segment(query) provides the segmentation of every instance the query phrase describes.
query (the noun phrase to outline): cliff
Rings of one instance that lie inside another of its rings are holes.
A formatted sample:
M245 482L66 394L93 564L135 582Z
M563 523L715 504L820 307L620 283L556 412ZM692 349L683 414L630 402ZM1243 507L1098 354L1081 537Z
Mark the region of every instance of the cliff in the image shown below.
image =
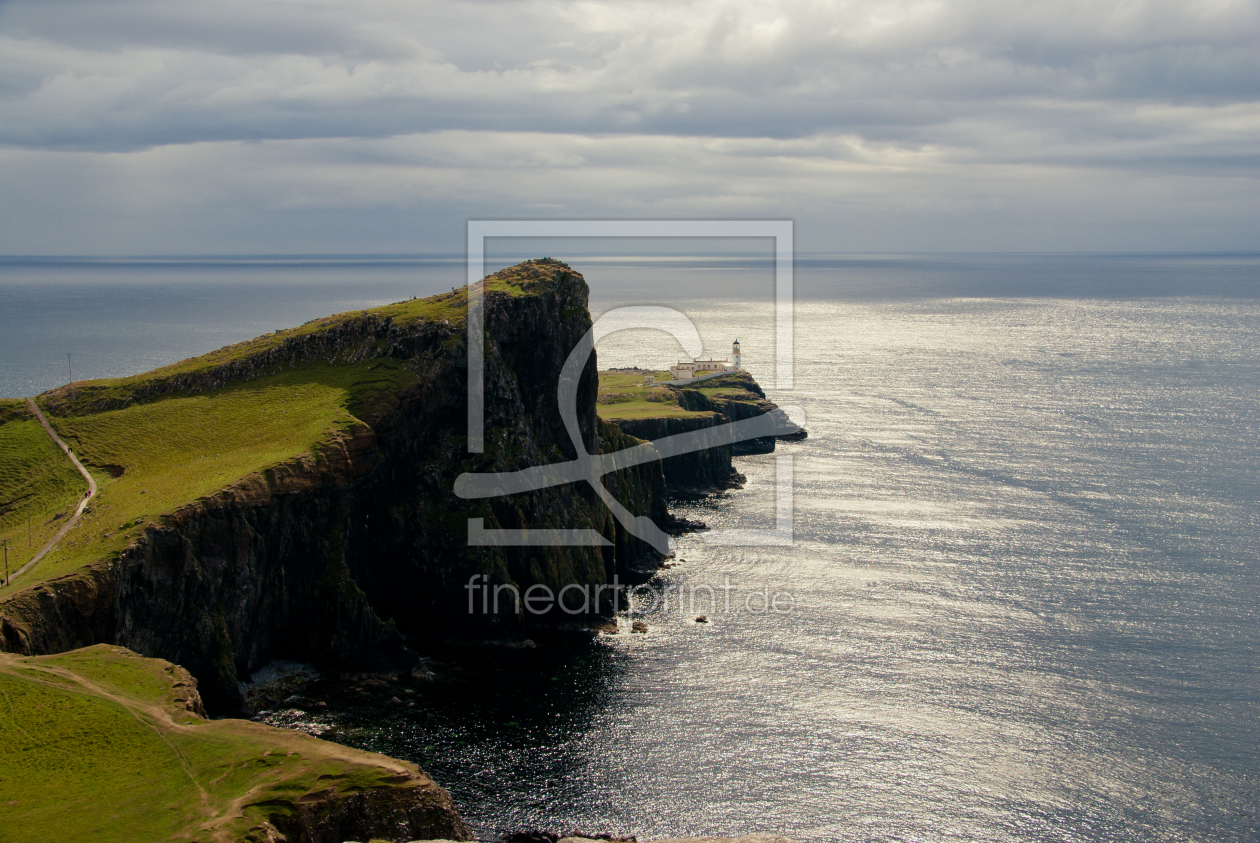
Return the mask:
M806 437L805 431L795 427L775 404L767 400L764 392L748 372L742 371L683 387L642 383L642 376L652 374L633 369L628 379L619 372L602 372L598 409L600 416L631 436L644 440L655 440L678 434L698 432L702 449L668 457L661 462L663 476L669 492L694 493L741 486L744 479L733 467L732 456L774 452L777 439L796 440ZM783 428L794 432L724 444L718 437L718 427L769 413L779 419Z
M102 481L101 491L70 542L4 590L0 609L0 650L29 654L50 653L107 642L182 664L197 678L210 711L243 712L238 680L273 658L289 658L330 667L407 669L416 659L402 636L523 636L529 626L573 619L553 611L533 616L506 600L497 613L469 612L466 584L477 574L493 585L599 586L655 552L623 529L583 483L557 486L497 499L463 502L450 493L460 472L509 471L573 458L555 399L556 379L569 351L590 327L585 280L560 262L536 260L485 280L485 454L466 451L466 291L319 320L134 378L74 384L38 398L49 420ZM554 527L595 530L610 543L604 547L468 547L467 520L480 517L488 528ZM634 514L667 520L659 461L615 471L607 485ZM578 417L582 442L593 453L638 444L595 415L596 368L593 355L579 383Z
M407 640L525 637L532 629L596 615L612 598L600 585L628 581L661 554L626 530L583 481L477 501L451 494L461 473L508 472L569 461L577 455L560 416L555 387L567 356L591 327L586 281L561 262L529 261L485 278L485 453L468 454L465 437L467 405L466 290L328 317L138 376L72 384L36 399L51 422L98 479L100 490L78 526L44 559L0 592L0 651L43 655L106 642L183 665L196 677L210 712L245 713L239 682L271 659L288 658L331 669L408 670L419 660ZM775 439L723 445L718 426L776 410L746 372L669 392L665 402L642 401L642 412L667 416L609 420L596 415L627 404L602 400L594 354L582 369L577 395L578 435L589 453L630 453L645 440L690 430L714 431L709 447L661 460L626 461L603 481L623 507L668 528L667 491L722 488L739 482L730 460L735 449L772 450ZM607 543L602 546L471 547L468 520L479 518L487 529L557 528L595 531ZM556 593L569 584L598 597L572 615L552 605L535 614L510 597L537 585ZM0 431L32 435L21 408L4 408ZM507 595L497 607L469 599L471 581ZM76 499L59 486L47 495L54 509ZM27 520L20 506L0 528ZM1 491L23 501L21 485Z

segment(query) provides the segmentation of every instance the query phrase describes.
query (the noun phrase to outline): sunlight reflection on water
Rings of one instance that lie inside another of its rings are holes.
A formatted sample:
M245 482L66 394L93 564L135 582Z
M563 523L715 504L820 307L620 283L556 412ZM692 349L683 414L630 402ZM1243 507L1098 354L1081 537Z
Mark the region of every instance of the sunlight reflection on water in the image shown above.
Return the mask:
M415 759L449 787L483 838L514 827L585 828L652 836L770 831L817 840L1254 840L1260 831L1257 581L1257 397L1260 393L1260 307L1243 301L946 301L899 303L807 303L798 308L796 400L810 413L810 439L780 447L796 459L796 545L791 548L712 548L696 534L679 539L679 566L659 575L662 585L733 582L741 588L791 591L800 604L787 615L707 608L648 614L649 634L609 636L546 665L541 683L520 672L500 686L479 675L430 694L434 715L393 719L365 734L361 744ZM747 488L677 508L713 527L767 527L773 516L773 456L741 459ZM769 371L770 321L765 306L705 302L692 309L708 347L719 348L737 333L754 375ZM618 335L600 346L601 365L666 365L675 353L641 337ZM696 624L693 613L708 610L712 623Z

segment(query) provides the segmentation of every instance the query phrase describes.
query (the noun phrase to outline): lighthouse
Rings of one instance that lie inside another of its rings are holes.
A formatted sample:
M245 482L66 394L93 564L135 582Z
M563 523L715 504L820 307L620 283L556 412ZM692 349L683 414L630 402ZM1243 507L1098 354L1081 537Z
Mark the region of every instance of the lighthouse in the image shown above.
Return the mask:
M738 372L741 368L740 344L737 338L733 343L732 348L732 361L734 370Z

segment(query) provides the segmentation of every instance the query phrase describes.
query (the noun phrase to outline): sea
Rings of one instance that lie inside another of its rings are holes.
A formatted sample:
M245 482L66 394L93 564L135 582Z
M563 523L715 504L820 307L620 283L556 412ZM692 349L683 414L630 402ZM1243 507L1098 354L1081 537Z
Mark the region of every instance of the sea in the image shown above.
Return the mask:
M709 353L725 356L738 338L744 363L777 403L799 407L810 437L737 462L744 488L673 502L674 510L711 528L678 537L674 563L632 594L618 634L538 636L537 646L432 652L435 678L388 699L327 687L326 737L414 761L448 789L480 840L523 828L657 837L771 832L803 841L1260 841L1260 255L798 255L792 298L776 301L772 263L757 255L586 255L569 259L591 282L593 312L634 304L675 307L694 321ZM35 395L73 378L127 375L329 313L443 291L465 280L460 256L0 259L0 396ZM680 352L667 335L634 331L610 335L598 347L600 366L666 367ZM779 543L724 546L713 539L726 530L759 530ZM789 324L793 350L786 369L776 351Z

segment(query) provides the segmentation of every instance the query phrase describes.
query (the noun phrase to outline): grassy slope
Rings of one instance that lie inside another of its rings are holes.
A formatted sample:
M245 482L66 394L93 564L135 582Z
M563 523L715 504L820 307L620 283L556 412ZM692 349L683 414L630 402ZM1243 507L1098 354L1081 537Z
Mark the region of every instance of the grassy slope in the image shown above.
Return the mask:
M282 811L301 795L335 786L339 792L395 784L390 778L416 772L410 765L283 730L241 720L207 721L183 709L175 684L177 674L168 662L140 657L121 648L99 645L54 656L23 658L0 654L0 834L10 840L90 840L102 843L210 839L235 840L264 817L259 804L278 805Z
M402 324L423 320L464 323L467 310L467 287L449 293L329 316L135 376L75 382L76 399L65 401L67 415L57 416L39 399L50 422L97 480L99 493L82 520L40 563L0 592L0 598L124 550L142 531L146 521L301 454L363 419L373 405L414 382L415 376L392 359L339 365L309 364L209 392L169 394L119 410L81 413L77 408L112 400L129 400L154 381L200 373L265 352L294 337L334 329L368 315ZM35 554L62 523L51 516L70 509L87 485L18 399L0 399L0 505L20 497L0 520L0 539L10 538L10 568L14 570ZM487 277L483 291L521 297L551 271L530 262ZM30 514L33 536L28 548L25 528Z
M670 417L695 417L710 416L714 413L688 411L679 406L676 388L650 385L644 382L645 373L633 373L606 371L599 374L599 396L597 406L598 416L607 420ZM689 391L698 391L720 406L725 401L756 403L762 399L744 387L752 378L746 373L742 372L683 387ZM668 372L651 372L659 378L668 378Z
M607 420L667 417L698 417L712 414L686 411L678 405L677 392L667 387L647 385L643 373L628 373L607 371L599 373L599 396L597 400L597 412L599 417ZM661 379L668 379L669 372L649 372Z
M13 572L35 555L63 524L87 489L87 484L29 411L24 400L6 400L0 403L0 540L8 540L8 569Z
M354 411L382 392L395 392L414 382L415 376L394 360L372 360L347 366L307 365L273 375L199 394L170 396L116 410L49 420L97 479L99 491L84 519L37 566L12 584L8 590L29 586L67 572L127 547L142 531L146 521L305 452L326 439L359 423Z
M325 330L332 330L370 315L380 319L391 319L399 325L425 320L464 323L467 310L467 288L461 287L455 291L426 298L409 300L364 310L349 311L310 321L300 326L277 331L137 375L122 378L76 381L74 386L97 403L112 399L126 399L153 381L201 373L237 361L244 360L280 346L289 340ZM487 277L483 283L485 293L501 292L513 297L529 293L531 282L530 269L526 266L511 268Z
M765 400L760 396L746 388L746 384L752 382L751 376L746 372L740 372L686 387L699 391L711 400L718 402L724 400L754 403Z

